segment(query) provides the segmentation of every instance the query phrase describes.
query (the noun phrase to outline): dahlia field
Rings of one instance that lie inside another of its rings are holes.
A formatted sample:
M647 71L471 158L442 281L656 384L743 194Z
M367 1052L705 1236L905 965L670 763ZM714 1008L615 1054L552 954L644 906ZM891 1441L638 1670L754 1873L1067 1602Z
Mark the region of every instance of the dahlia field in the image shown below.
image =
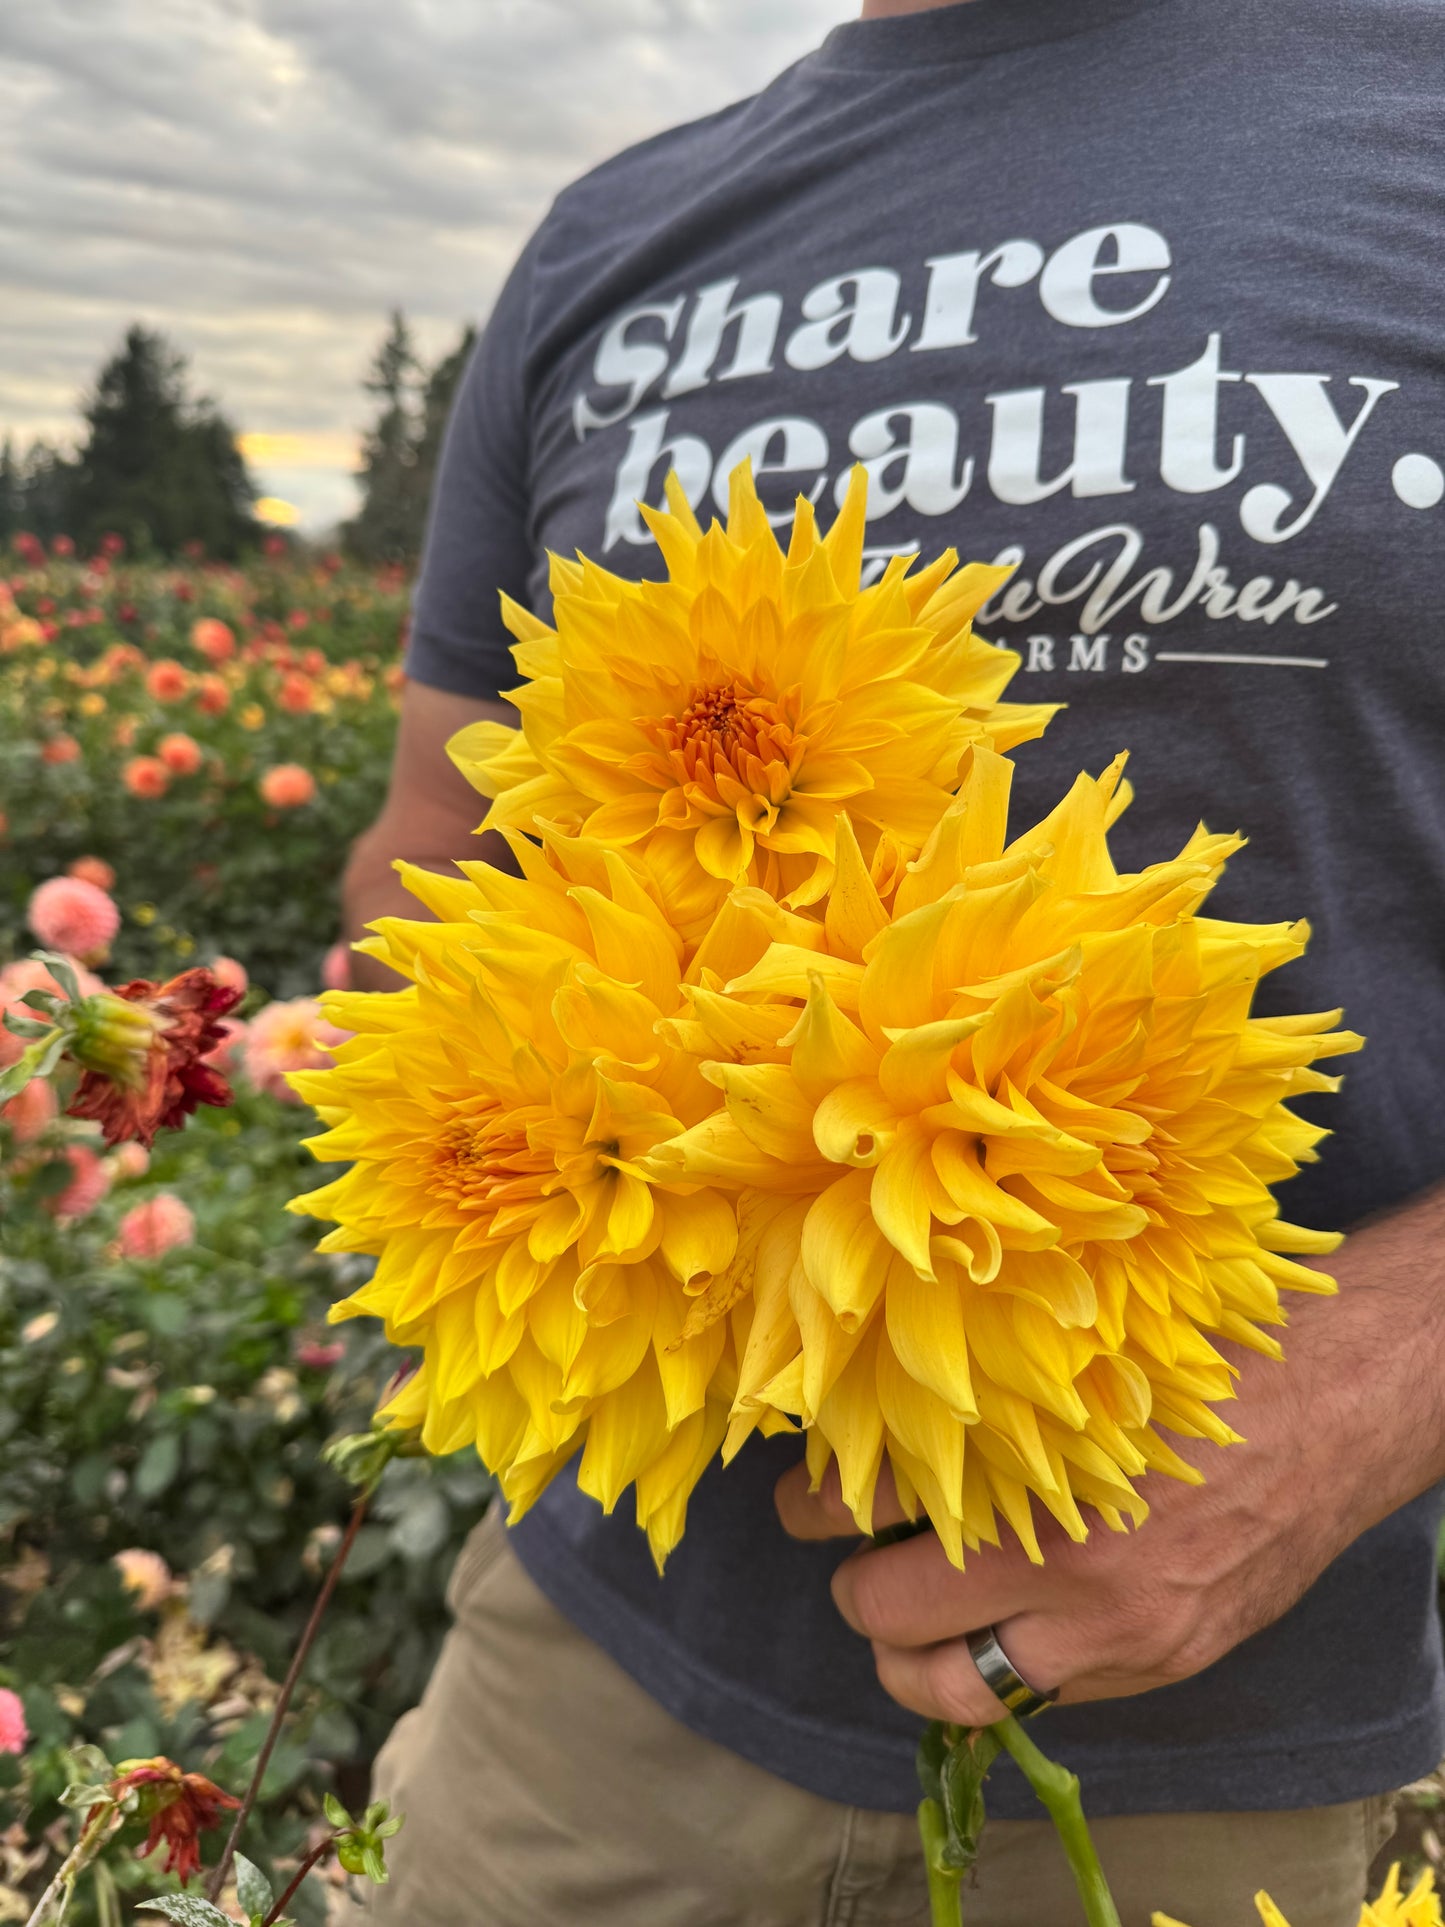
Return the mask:
M376 1334L326 1329L329 1302L365 1283L371 1260L316 1254L314 1229L282 1208L298 1190L335 1176L300 1148L315 1122L284 1081L289 1070L325 1062L317 992L345 981L337 888L349 841L375 814L394 732L407 583L328 558L298 558L278 545L246 569L133 563L115 549L89 558L24 540L0 561L0 1006L49 983L28 953L40 947L72 957L83 985L167 978L203 963L240 994L216 1058L237 1099L156 1140L107 1148L96 1125L60 1115L52 1085L38 1080L0 1112L0 1921L24 1921L60 1862L71 1823L59 1797L91 1745L114 1761L168 1755L238 1793L247 1784L283 1674L350 1511L350 1488L320 1455L328 1440L363 1427L397 1359ZM442 1587L461 1537L483 1508L489 1486L475 1458L391 1464L348 1562L266 1780L246 1852L284 1876L323 1825L326 1794L362 1801L368 1763L395 1717L420 1694L443 1623ZM107 1927L166 1886L159 1860L118 1851L81 1884L70 1920ZM287 1909L305 1927L325 1917L326 1880L312 1874ZM22 1047L0 1031L0 1067Z

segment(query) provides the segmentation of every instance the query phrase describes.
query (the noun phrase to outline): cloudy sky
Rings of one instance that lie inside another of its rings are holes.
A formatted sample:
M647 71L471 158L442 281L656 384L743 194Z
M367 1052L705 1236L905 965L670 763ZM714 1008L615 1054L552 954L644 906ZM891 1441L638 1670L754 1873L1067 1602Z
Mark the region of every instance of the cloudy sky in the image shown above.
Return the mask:
M49 0L0 8L0 433L65 441L74 436L76 399L133 318L162 327L190 355L199 386L219 399L244 434L258 479L319 527L350 509L354 432L366 406L357 386L391 306L404 306L428 356L450 345L465 318L481 319L520 242L567 179L633 140L749 92L855 10L847 0L118 0Z

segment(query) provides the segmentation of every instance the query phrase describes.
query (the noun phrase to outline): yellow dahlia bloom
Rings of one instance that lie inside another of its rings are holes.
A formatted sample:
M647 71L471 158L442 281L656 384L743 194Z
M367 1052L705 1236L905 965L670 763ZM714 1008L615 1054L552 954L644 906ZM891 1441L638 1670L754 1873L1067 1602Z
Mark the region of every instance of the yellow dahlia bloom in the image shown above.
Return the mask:
M737 1380L734 1321L685 1330L694 1301L730 1270L739 1244L736 1202L705 1183L646 1175L640 1160L711 1110L716 1098L691 1056L657 1029L681 1005L681 943L666 917L618 855L589 842L559 842L545 855L517 840L525 881L473 863L454 879L403 867L404 881L439 922L383 920L366 946L412 980L396 995L332 994L324 1003L329 1019L354 1035L335 1049L335 1067L291 1077L330 1128L309 1144L319 1159L351 1162L345 1176L294 1201L292 1210L337 1221L320 1248L376 1253L376 1274L331 1316L377 1315L395 1344L423 1349L423 1363L385 1408L391 1424L419 1426L427 1449L444 1454L474 1444L519 1516L563 1463L581 1449L580 1485L610 1509L630 1483L659 1562L681 1534L688 1494L720 1443ZM721 968L742 968L764 950L784 911L767 904L774 922L739 909L720 922L706 953Z
M1211 1341L1218 1335L1278 1356L1279 1288L1328 1291L1332 1283L1287 1255L1328 1252L1338 1239L1281 1223L1269 1187L1311 1158L1322 1131L1290 1114L1287 1098L1337 1084L1309 1064L1360 1045L1329 1016L1250 1018L1255 982L1304 949L1307 925L1213 922L1196 913L1240 839L1197 831L1179 857L1130 876L1114 870L1105 831L1128 800L1120 758L1099 780L1083 777L1045 821L1009 840L1009 761L975 746L960 793L886 908L845 825L825 917L804 941L775 942L754 968L724 983L702 968L687 1016L663 1028L706 1063L724 1107L655 1150L646 1168L736 1189L757 1236L749 1327L727 1446L730 1457L763 1414L791 1414L807 1426L814 1477L837 1455L845 1498L866 1531L885 1452L907 1507L922 1503L956 1564L1005 1518L1037 1559L1031 1493L1078 1539L1086 1502L1115 1529L1146 1510L1130 1481L1150 1467L1194 1478L1156 1428L1227 1443L1236 1436L1212 1408L1231 1394L1232 1370ZM723 1282L694 1303L690 1330L731 1307Z
M868 479L859 467L828 536L819 537L809 502L799 499L788 552L781 551L745 464L733 473L728 524L702 532L674 478L668 482L669 512L644 511L670 573L668 581L628 582L587 561L551 560L556 630L504 598L523 685L510 694L522 717L520 730L485 721L460 732L450 747L456 763L492 804L483 827L581 834L629 851L652 879L676 924L695 937L731 886L748 881L796 907L817 901L831 882L837 815L847 809L866 856L886 864L919 851L956 788L963 754L976 741L1004 750L1040 734L1054 708L999 702L1020 660L973 635L971 619L1009 572L975 563L958 570L953 550L915 574L912 557L893 558L877 585L859 588Z
M1432 1870L1427 1867L1407 1893L1401 1891L1399 1863L1391 1867L1384 1889L1374 1903L1366 1902L1361 1910L1357 1927L1442 1927L1442 1913ZM1263 1927L1291 1927L1267 1893L1260 1892L1254 1899ZM1184 1927L1181 1923L1160 1911L1152 1915L1153 1927Z

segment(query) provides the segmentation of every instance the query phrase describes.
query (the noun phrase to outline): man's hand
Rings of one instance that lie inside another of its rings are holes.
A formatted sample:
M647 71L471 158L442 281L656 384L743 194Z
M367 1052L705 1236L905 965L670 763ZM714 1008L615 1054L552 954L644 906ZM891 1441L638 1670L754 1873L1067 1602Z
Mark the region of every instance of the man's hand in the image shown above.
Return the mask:
M1445 1475L1445 1189L1352 1234L1328 1265L1340 1282L1339 1298L1290 1299L1285 1363L1230 1349L1239 1370L1239 1400L1223 1414L1248 1443L1225 1448L1170 1439L1206 1477L1200 1488L1152 1474L1141 1483L1151 1514L1139 1531L1119 1535L1097 1524L1084 1545L1073 1544L1051 1520L1039 1532L1045 1564L1034 1567L1005 1527L1003 1546L968 1555L964 1573L951 1566L933 1533L848 1558L834 1576L834 1598L848 1623L872 1642L880 1682L897 1701L921 1715L975 1726L996 1721L1004 1711L984 1686L960 1635L993 1624L1015 1668L1039 1691L1058 1687L1064 1703L1133 1694L1195 1674L1286 1612L1348 1543ZM857 1534L832 1470L814 1495L801 1465L780 1480L776 1503L787 1531L807 1540ZM875 1528L902 1517L887 1472L880 1480Z
M420 866L448 872L459 857L487 861L512 870L510 852L495 833L478 840L474 833L488 806L449 760L445 746L452 735L474 721L489 719L513 725L518 719L508 705L476 700L408 681L404 690L398 739L387 796L376 822L354 843L342 885L346 935L359 939L368 923L386 914L421 919L430 914L406 891L391 866L398 857ZM383 964L363 955L352 957L353 981L364 990L396 990L402 980Z

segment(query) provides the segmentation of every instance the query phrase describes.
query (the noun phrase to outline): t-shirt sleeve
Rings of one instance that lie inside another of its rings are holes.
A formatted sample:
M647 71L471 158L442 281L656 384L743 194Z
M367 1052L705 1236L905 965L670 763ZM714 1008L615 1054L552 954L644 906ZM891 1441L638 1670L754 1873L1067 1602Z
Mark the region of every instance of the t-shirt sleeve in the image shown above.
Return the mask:
M421 570L414 596L405 670L411 679L453 693L490 700L518 680L499 606L500 590L525 603L531 556L528 532L528 419L524 375L535 237L505 283L460 383L448 425L430 509Z

